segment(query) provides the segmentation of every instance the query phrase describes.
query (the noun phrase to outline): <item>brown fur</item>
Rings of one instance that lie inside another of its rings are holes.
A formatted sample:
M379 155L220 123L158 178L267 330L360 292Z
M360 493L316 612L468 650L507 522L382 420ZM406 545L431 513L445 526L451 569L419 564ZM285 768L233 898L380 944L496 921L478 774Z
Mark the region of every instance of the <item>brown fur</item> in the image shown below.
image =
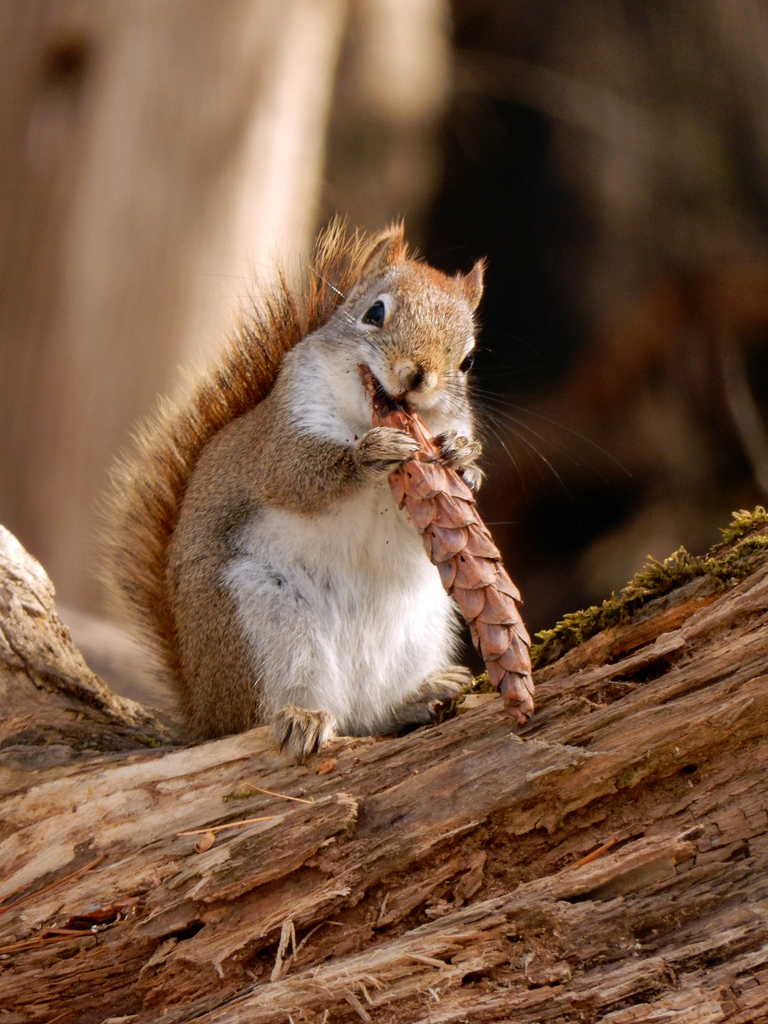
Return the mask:
M339 222L335 222L318 238L309 272L297 290L283 276L269 293L260 297L214 365L197 377L182 402L165 400L137 431L132 449L117 463L112 475L112 486L105 504L105 540L101 574L117 603L134 621L169 676L183 682L182 655L167 587L169 550L189 480L205 447L228 425L242 416L242 429L249 429L248 416L270 393L283 357L296 343L325 323L365 269L373 264L390 265L404 261L407 253L401 230L385 236L373 248L371 239L358 233L348 238ZM200 734L201 716L213 714L217 721L204 730L209 736L245 728L255 720L253 687L245 673L244 639L237 630L232 600L224 593L218 595L218 630L226 629L226 642L219 636L206 638L205 629L192 631L198 648L208 643L211 678L227 673L240 695L229 708L193 707L189 686L183 686L193 732ZM219 544L226 544L226 524L209 524L219 530ZM281 468L276 459L269 468L276 482ZM219 653L224 645L230 665L222 665ZM301 480L292 481L297 497L301 495ZM252 436L265 437L264 424ZM467 275L468 289L472 290L471 275ZM232 509L238 509L236 494Z

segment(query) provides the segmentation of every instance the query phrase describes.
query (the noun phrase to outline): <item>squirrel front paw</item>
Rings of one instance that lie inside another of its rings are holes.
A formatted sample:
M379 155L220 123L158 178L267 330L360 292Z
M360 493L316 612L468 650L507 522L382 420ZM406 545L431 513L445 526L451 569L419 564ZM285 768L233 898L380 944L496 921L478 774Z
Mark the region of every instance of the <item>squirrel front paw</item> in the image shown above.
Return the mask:
M420 447L418 443L404 431L389 427L373 427L358 442L356 450L359 465L371 474L386 476L398 466L407 461Z
M337 736L337 723L333 715L324 710L308 710L295 705L289 705L276 712L271 721L273 732L282 749L287 747L300 765L307 756L328 743Z
M482 453L482 443L477 440L470 440L460 435L454 430L448 430L435 437L435 442L439 445L443 462L458 473L473 491L478 491L484 474L475 463Z

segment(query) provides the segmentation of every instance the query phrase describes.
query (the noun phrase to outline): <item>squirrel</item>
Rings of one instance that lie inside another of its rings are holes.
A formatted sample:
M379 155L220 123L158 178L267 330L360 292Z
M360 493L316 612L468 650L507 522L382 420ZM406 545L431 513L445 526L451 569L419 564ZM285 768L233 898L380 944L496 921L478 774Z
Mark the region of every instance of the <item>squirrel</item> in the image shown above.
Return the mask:
M433 721L436 703L455 696L472 678L469 670L455 663L459 628L456 609L427 556L417 530L392 499L387 476L418 448L403 430L371 426L371 404L361 379L361 368L370 370L378 389L419 413L440 446L442 458L475 490L482 480L467 383L475 345L475 314L483 292L483 259L468 273L449 276L409 256L401 223L371 238L333 223L317 240L310 274L298 289L284 277L250 309L214 367L192 379L183 400L165 400L137 432L132 449L117 462L107 503L102 576L183 696L190 737L196 742L271 722L279 742L301 760L337 735L387 735Z

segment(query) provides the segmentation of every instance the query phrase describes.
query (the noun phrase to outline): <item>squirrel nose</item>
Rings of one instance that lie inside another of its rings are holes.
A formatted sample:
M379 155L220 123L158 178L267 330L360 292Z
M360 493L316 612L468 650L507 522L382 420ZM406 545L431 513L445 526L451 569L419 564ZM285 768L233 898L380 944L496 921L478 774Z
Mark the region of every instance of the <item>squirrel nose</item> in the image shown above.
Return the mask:
M395 375L403 389L403 395L409 391L418 389L423 383L425 376L425 371L423 366L409 360L400 362L394 366Z

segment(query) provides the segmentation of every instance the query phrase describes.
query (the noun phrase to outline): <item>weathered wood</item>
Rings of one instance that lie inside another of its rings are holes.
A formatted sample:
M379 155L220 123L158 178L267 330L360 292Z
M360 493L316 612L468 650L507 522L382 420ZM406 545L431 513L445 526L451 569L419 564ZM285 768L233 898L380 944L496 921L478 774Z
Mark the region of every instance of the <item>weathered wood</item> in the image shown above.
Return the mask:
M451 721L395 739L344 739L299 767L277 751L267 728L188 749L115 751L53 768L6 772L0 838L0 1004L11 1021L98 1021L132 1014L137 1022L334 1021L603 1021L748 1022L768 1019L768 804L764 765L768 752L768 559L756 555L752 574L718 592L704 579L656 600L625 625L597 635L537 673L538 713L517 735L496 695L478 695ZM226 822L261 819L215 831L211 848L196 853L201 834ZM115 725L126 746L136 735Z
M14 773L65 764L84 753L115 751L159 745L171 737L168 728L139 704L113 694L89 669L55 612L53 586L38 562L27 554L15 538L0 525L0 706L4 711L0 726L0 794L23 784L25 777Z

